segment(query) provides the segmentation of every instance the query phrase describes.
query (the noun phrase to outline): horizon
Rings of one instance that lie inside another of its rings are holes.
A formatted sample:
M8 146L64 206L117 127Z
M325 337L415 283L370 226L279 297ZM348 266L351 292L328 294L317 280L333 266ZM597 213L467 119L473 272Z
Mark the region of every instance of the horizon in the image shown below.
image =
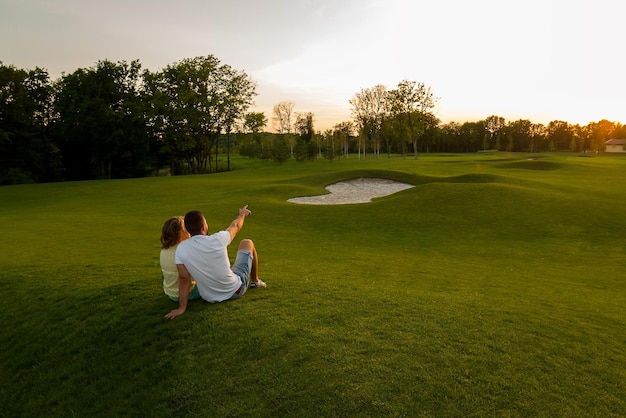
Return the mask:
M284 101L295 102L294 113L314 113L316 132L332 128L335 124L352 119L348 100L361 90L381 84L391 89L404 79L426 84L440 100L434 114L444 123L478 121L494 114L510 121L524 119L543 124L558 120L582 126L605 119L619 124L626 119L626 82L617 64L621 44L620 19L626 5L616 0L600 0L591 4L561 0L500 3L482 0L469 4L460 0L444 0L435 4L396 0L350 0L336 4L331 0L272 0L261 5L191 0L182 8L158 1L147 10L138 0L113 0L104 4L72 0L51 3L38 0L24 0L18 3L0 0L0 61L24 69L45 68L53 79L96 64L101 59L115 62L139 60L143 68L156 71L187 58L210 55L250 76L257 84L257 96L249 111L263 112L268 120L267 131L272 131L273 106Z

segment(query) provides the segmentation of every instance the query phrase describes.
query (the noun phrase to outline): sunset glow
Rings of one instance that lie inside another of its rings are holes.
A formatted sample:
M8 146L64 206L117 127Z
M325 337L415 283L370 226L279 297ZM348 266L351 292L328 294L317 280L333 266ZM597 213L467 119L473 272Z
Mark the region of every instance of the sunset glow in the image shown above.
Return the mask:
M496 114L509 120L528 119L539 124L557 120L583 124L602 119L626 121L626 81L620 60L623 50L622 20L626 6L619 0L601 0L594 2L551 0L515 2L445 0L436 2L404 0L355 0L343 1L275 0L267 2L232 2L191 0L185 3L155 2L149 5L135 0L102 2L23 0L19 2L0 0L0 61L21 68L46 67L53 79L81 68L92 67L98 60L127 61L138 59L145 68L155 71L184 58L213 54L223 62L246 72L257 82L256 106L251 110L264 112L270 120L273 106L282 101L294 101L296 112L314 112L317 131L350 119L349 99L361 89L381 84L393 89L403 78L427 84L440 99L436 115L444 122L477 120Z

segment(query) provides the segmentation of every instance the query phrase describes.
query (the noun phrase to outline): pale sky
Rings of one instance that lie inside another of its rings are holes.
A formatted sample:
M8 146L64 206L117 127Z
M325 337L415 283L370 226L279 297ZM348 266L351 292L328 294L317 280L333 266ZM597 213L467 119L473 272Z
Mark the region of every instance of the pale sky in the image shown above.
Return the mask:
M539 124L557 120L583 124L604 119L626 123L626 85L624 21L626 2L622 0L426 0L177 0L0 0L0 62L23 69L46 68L53 80L78 69L93 67L99 60L128 61L138 59L145 69L156 71L187 58L212 55L236 69L245 71L258 85L253 111L261 111L271 121L273 105L283 101L295 102L294 112L314 112L316 131L331 128L334 124L351 119L349 99L361 90L381 83L391 90L403 79L426 83L440 100L435 113L444 123L474 121L495 115L511 120L528 119Z

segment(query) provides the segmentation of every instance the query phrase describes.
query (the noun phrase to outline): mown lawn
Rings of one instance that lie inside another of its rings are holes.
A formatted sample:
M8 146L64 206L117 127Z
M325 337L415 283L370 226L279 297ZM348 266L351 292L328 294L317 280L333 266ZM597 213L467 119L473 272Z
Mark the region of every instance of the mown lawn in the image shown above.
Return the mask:
M0 187L0 295L2 299L0 416L199 416L328 416L357 417L400 416L626 416L626 193L624 187L626 158L604 155L590 159L573 154L497 154L421 155L419 160L391 158L277 164L234 158L234 172L208 175ZM198 208L205 213L211 229L226 227L244 203L254 212L238 238L251 237L259 249L262 276L269 288L251 291L240 301L216 304L193 301L184 315L170 322L162 318L174 305L162 293L158 261L160 228L165 218ZM285 201L291 197L324 193L324 186L338 180L363 176L393 178L417 186L369 204L330 206L296 205Z

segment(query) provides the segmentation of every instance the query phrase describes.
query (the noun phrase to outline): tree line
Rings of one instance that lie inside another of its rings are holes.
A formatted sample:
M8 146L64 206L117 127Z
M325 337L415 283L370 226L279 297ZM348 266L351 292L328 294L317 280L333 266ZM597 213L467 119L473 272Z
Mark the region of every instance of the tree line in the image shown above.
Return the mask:
M256 85L247 74L222 63L212 55L182 60L156 72L142 69L139 61L125 62L100 61L90 68L77 70L52 82L45 69L24 70L0 63L0 184L70 180L122 178L148 176L166 167L174 174L203 173L230 168L230 150L226 141L227 162L225 168L219 168L217 156L225 138L233 132L238 121L242 119L256 94Z
M485 150L531 152L566 150L576 152L601 151L607 139L626 138L626 127L619 123L603 120L582 126L556 120L544 125L525 120L507 121L502 117L493 115L476 122L442 124L434 112L438 99L429 86L404 79L392 90L380 85L362 89L350 99L352 120L342 122L323 132L314 130L315 116L312 112L296 113L293 101L282 102L274 106L272 120L276 133L266 132L268 121L264 113L248 111L256 94L256 85L246 73L221 63L216 57L210 55L180 61L155 72L142 69L140 61L124 62L99 61L92 68L80 69L52 81L45 69L24 70L0 63L0 184L137 177L154 175L166 171L172 175L216 172L230 169L230 155L236 148L242 156L270 159L281 163L292 157L301 162L318 158L345 158L352 153L362 158L396 154L416 158L423 152L474 152Z
M420 152L459 153L493 150L512 152L541 152L550 151L595 152L602 151L607 140L617 138L626 138L626 127L620 123L602 120L585 125L571 124L565 121L555 120L545 125L525 119L506 121L504 117L492 115L478 121L461 123L455 122L441 123L434 112L438 99L429 86L409 80L402 80L393 90L381 85L363 89L350 99L352 120L343 122L324 132L318 132L311 136L313 115L309 113L294 113L295 103L286 101L274 107L274 120L277 131L291 140L292 147L304 138L317 144L318 153L316 157L322 156L331 159L355 153L362 159L369 154L378 159L382 153L401 155L406 157L411 154L416 160ZM253 155L246 144L242 149L244 155ZM270 146L273 138L265 136L265 140ZM307 120L306 124L297 121ZM260 143L258 135L256 143Z

